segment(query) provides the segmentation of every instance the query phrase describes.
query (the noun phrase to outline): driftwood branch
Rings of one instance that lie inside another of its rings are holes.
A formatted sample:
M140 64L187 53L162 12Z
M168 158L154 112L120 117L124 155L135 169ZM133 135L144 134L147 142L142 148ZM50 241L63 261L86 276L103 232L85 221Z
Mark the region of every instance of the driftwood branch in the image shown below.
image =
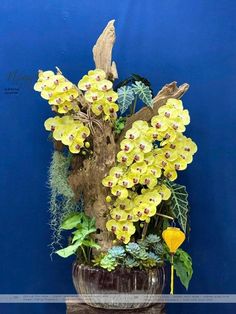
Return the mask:
M178 99L180 98L185 94L189 87L190 86L186 83L183 84L178 87L175 82L171 82L173 83L167 84L158 92L158 94L154 97L153 102L153 108L148 107L144 107L137 112L133 115L127 118L125 127L120 135L118 142L119 145L120 141L124 138L126 132L131 128L133 123L138 120L150 121L152 117L158 113L158 109L163 105L164 105L167 99L170 98L174 98Z
M108 78L113 80L117 78L118 78L118 76L115 62L113 61L112 63L112 51L115 41L116 37L114 24L115 20L110 20L100 36L99 37L96 43L93 48L93 55L96 68L104 70L107 74Z

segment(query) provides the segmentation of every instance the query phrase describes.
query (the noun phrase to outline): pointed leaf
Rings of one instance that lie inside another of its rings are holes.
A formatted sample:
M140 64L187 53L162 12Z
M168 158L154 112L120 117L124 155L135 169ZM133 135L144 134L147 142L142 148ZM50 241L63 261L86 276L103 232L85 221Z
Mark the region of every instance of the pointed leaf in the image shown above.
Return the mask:
M144 83L140 81L136 81L133 85L132 83L132 89L135 94L143 101L143 103L150 107L152 107L152 93L149 87L144 84Z
M75 244L70 245L67 247L63 249L61 249L57 251L56 250L56 254L57 254L62 257L64 258L68 258L67 257L72 255L76 253L76 249L77 250L80 245L81 247L82 241L78 241L74 243Z
M122 115L129 107L132 103L134 99L134 96L132 88L129 86L125 86L118 88L117 93L118 93L118 97L117 101L119 105L119 108Z
M186 190L186 187L175 183L170 181L166 181L167 186L171 189L171 200L170 198L171 203L171 207L173 215L177 218L179 224L183 230L185 232L186 232L186 228L188 211L188 194Z
M65 230L69 230L75 228L81 221L81 213L78 213L74 214L75 215L69 217L62 222L61 227L61 228Z

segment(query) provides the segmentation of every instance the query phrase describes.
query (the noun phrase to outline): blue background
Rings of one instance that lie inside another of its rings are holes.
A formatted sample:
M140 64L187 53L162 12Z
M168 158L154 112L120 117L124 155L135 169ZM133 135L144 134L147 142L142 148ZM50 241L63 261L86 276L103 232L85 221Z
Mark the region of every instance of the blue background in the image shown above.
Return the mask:
M120 79L126 78L130 73L137 73L149 78L157 92L164 84L175 80L179 83L188 82L192 87L184 97L185 106L190 110L192 121L186 132L198 143L199 150L192 164L180 179L187 187L190 194L192 231L190 240L186 247L192 255L194 264L194 274L188 293L235 293L236 234L235 229L235 183L236 169L235 165L236 69L236 27L235 20L236 2L232 0L200 0L196 1L178 0L153 1L127 0L114 1L110 0L32 1L22 1L2 0L0 5L1 13L0 25L1 33L0 68L1 74L0 115L0 175L1 179L0 194L1 205L0 230L1 247L0 262L0 293L74 293L71 278L71 260L56 258L50 261L48 244L50 237L48 207L49 192L46 185L48 168L52 149L43 126L44 120L51 115L49 106L32 88L38 69L53 69L57 65L69 79L76 83L86 71L94 67L91 49L102 30L110 19L116 18L117 41L114 51L114 59L117 63ZM65 313L65 305L30 304L12 305L0 304L0 314L55 314ZM231 304L220 305L184 304L170 305L168 313L207 314L222 312L234 314L236 306ZM6 88L19 88L18 95L6 94ZM181 287L177 286L178 293L185 293Z

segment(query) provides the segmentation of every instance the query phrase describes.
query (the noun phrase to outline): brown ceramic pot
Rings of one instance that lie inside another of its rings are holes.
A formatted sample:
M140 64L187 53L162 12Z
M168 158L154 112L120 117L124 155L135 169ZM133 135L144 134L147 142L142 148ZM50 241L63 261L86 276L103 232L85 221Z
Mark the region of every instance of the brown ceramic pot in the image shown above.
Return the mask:
M144 270L135 270L124 268L119 268L110 272L104 269L83 265L79 265L76 261L73 265L73 270L72 274L73 278L73 282L78 294L83 298L85 303L93 307L108 309L137 309L149 307L152 304L150 298L154 294L161 294L164 286L165 277L164 268L162 267L154 268L146 271ZM121 303L116 301L119 296L119 294L142 294L141 301L132 303L128 302ZM108 294L114 294L114 298L104 301L105 302L98 301L98 294L105 296ZM84 299L83 295L86 295Z

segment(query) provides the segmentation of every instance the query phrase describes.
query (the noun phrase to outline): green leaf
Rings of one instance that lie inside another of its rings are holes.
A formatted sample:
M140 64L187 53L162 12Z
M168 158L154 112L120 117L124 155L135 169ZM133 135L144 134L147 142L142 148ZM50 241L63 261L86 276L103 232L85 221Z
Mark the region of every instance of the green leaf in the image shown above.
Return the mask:
M134 96L132 88L129 86L124 86L119 88L118 87L117 94L118 92L118 97L117 101L119 105L120 113L123 114L129 107L132 103L134 99Z
M144 84L143 82L139 81L135 81L135 82L132 86L133 91L147 106L152 107L152 93L149 87Z
M80 245L81 247L82 242L80 241L75 242L74 244L70 245L63 249L61 249L55 252L55 253L64 258L66 258L76 253L77 250Z
M166 181L167 186L171 189L171 197L170 201L171 203L171 207L173 214L177 219L180 225L184 232L186 232L187 219L188 211L188 194L186 190L186 187L175 183L170 181Z
M82 244L88 247L93 248L100 249L101 248L100 245L97 244L94 240L90 239L91 240L83 240Z
M61 227L62 229L66 230L70 230L74 228L81 222L81 217L82 219L81 213L75 213L77 214L72 214L74 215L67 218L62 222Z
M187 290L188 289L189 283L192 277L193 272L192 265L192 260L188 253L182 250L183 249L178 249L174 257L174 267L176 271L176 274L179 278L181 282L184 286Z
M84 228L82 228L78 230L73 233L74 235L72 240L72 244L73 243L78 240L79 240L83 241L88 235L96 231L96 228L92 228L88 229Z

